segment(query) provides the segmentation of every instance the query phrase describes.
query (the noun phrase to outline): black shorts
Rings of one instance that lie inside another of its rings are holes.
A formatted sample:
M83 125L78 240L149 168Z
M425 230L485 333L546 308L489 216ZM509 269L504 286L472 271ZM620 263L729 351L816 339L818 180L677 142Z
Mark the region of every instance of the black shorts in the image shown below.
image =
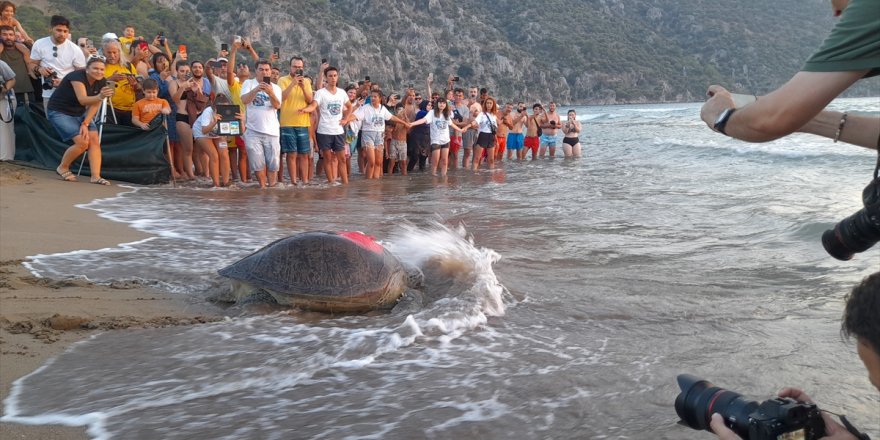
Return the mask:
M332 135L317 133L316 136L317 143L320 151L331 150L334 152L339 152L345 150L345 138L344 134Z
M431 152L442 149L447 149L450 147L450 143L446 143L444 144L431 144Z
M493 133L486 133L480 132L477 139L476 145L485 148L491 148L495 147L496 137Z

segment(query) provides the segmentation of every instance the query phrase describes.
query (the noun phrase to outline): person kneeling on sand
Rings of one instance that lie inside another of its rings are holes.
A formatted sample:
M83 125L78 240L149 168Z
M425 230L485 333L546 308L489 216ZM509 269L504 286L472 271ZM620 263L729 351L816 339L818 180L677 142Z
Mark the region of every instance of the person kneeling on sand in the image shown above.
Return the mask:
M105 62L103 58L94 57L87 60L86 69L75 71L65 76L47 104L49 121L55 128L64 142L73 141L73 145L66 150L55 172L65 181L77 181L76 177L69 169L74 160L87 151L89 160L91 175L91 182L102 185L110 185L110 182L100 177L101 161L100 136L93 120L100 108L102 100L113 95L113 88L108 86L104 78Z

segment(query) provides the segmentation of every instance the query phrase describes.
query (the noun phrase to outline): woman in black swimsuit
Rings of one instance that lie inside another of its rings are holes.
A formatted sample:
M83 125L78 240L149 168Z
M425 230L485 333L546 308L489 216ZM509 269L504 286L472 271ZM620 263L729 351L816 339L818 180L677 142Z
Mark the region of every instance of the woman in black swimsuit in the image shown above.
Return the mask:
M579 139L579 135L582 128L580 122L577 121L575 110L568 110L568 119L563 125L563 131L564 135L563 142L563 150L565 158L576 158L581 156L581 145Z

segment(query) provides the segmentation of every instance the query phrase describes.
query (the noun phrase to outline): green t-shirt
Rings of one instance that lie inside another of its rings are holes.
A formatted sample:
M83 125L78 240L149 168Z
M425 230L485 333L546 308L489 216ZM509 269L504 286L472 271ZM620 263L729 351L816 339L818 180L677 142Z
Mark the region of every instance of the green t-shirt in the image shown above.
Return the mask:
M866 77L880 74L880 0L852 0L844 11L839 21L817 51L809 58L801 70L812 72L828 72L849 71L871 69Z

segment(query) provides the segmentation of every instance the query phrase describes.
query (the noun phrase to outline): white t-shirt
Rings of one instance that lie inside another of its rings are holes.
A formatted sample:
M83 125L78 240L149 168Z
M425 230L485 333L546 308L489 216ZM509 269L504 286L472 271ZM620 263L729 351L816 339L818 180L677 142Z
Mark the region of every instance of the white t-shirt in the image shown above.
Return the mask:
M59 45L55 45L51 37L45 37L36 41L31 50L31 60L39 62L40 68L48 68L56 72L59 79L75 70L85 68L86 64L85 56L80 47L68 39ZM46 100L51 96L55 89L42 90L42 95Z
M344 130L340 123L342 119L345 107L345 103L348 102L348 94L340 88L337 88L335 94L331 94L325 87L315 92L313 100L317 102L320 113L320 120L317 129L317 133L328 135L337 135L344 134Z
M384 106L380 105L378 109L375 108L371 105L363 105L355 111L355 115L361 122L362 120L361 130L366 131L381 132L385 132L385 122L393 116Z
M497 127L497 119L495 115L491 115L485 112L483 112L477 116L476 121L479 126L479 133L491 133L490 125L490 121Z
M246 126L247 130L252 130L258 133L274 136L280 136L280 124L277 111L273 106L268 94L263 91L259 91L255 96L253 101L246 106ZM255 79L248 79L242 84L241 93L242 97L247 94L252 90L258 87L260 82ZM281 102L282 91L280 87L276 84L271 84L273 93L278 101Z
M212 138L217 137L217 134L213 132L209 132L208 134L203 134L202 128L210 125L214 118L214 113L212 107L208 106L196 120L193 125L192 132L194 138ZM219 126L219 124L213 129L216 130Z
M434 115L434 111L430 111L425 117L430 127L430 132L431 144L443 145L450 142L450 124L449 126L450 119L446 118L442 114L438 117Z

